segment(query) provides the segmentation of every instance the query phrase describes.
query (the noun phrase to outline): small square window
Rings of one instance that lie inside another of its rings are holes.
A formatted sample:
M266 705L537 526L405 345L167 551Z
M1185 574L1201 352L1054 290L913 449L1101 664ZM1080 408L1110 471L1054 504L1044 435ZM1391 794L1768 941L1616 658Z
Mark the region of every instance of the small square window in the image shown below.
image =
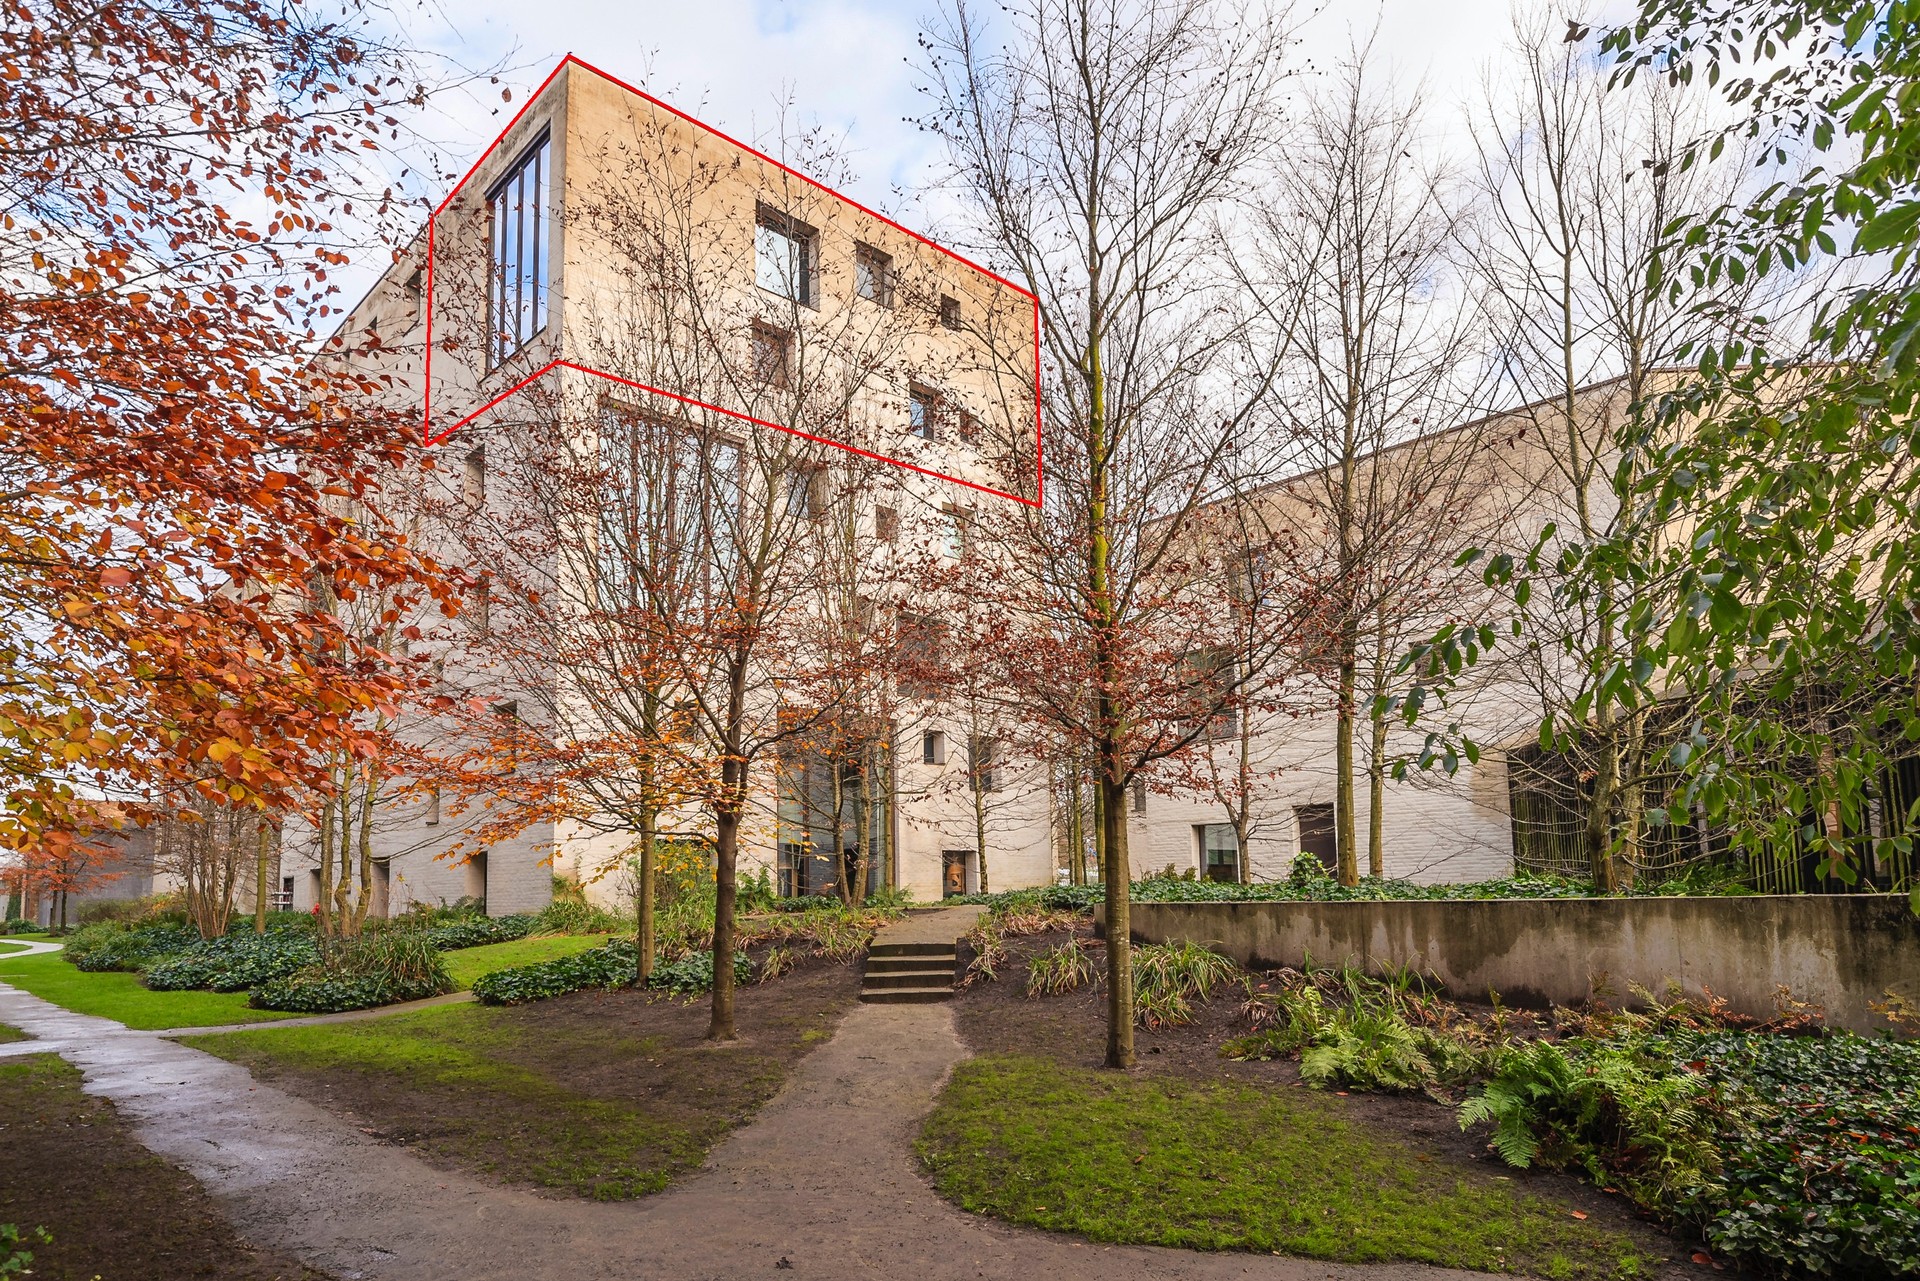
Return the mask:
M899 527L898 512L892 507L881 506L875 508L875 535L881 541L891 543L897 540Z
M959 330L962 326L961 305L959 300L953 296L943 295L940 300L939 307L940 324L944 327L951 330Z
M870 245L858 243L855 250L855 282L857 295L886 307L893 306L894 281L892 257Z
M789 331L755 321L751 331L751 354L754 378L762 384L777 388L786 388L791 385L793 338Z
M912 385L909 392L909 413L910 431L915 436L928 441L936 441L938 437L938 414L939 402L937 394L926 388Z
M761 288L809 307L815 306L816 235L812 229L765 205L757 209L755 237L755 282Z

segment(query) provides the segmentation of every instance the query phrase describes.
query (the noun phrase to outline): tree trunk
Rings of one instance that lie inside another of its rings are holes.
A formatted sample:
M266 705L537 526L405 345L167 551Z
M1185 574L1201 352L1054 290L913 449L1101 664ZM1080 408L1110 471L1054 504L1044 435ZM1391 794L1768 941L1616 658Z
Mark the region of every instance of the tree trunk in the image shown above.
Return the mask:
M1101 752L1107 759L1100 786L1102 859L1105 893L1108 975L1108 1030L1106 1067L1126 1070L1135 1065L1133 993L1131 965L1128 856L1123 785L1112 781L1110 747Z
M1619 756L1611 707L1605 699L1597 700L1597 734L1599 753L1587 815L1586 842L1591 875L1597 891L1604 894L1615 894L1619 888L1612 848L1612 811L1618 788Z
M735 987L732 961L735 942L736 874L742 794L744 790L744 765L731 753L722 765L722 801L716 808L716 905L712 941L713 977L710 1025L706 1035L708 1040L729 1041L735 1039L734 1008Z
M265 934L269 897L269 878L270 826L263 817L258 824L256 856L256 882L255 933L260 936Z
M1369 789L1368 874L1372 879L1384 878L1384 817L1383 813L1385 772L1384 763L1387 739L1387 725L1383 716L1376 711L1370 714L1371 726L1370 756L1367 773Z
M645 807L641 815L641 847L639 881L636 896L636 987L646 988L654 967L655 937L655 870L657 858L657 817L652 807Z
M1350 886L1358 884L1354 766L1357 665L1350 625L1343 623L1338 678L1335 757L1336 778L1335 829L1339 884Z

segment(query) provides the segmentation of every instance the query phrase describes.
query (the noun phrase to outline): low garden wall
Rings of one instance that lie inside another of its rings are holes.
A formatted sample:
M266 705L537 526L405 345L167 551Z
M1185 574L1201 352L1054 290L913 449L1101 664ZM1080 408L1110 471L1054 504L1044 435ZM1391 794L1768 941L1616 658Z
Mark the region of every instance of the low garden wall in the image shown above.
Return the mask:
M1457 998L1487 1000L1490 990L1511 1006L1578 1003L1599 988L1625 1002L1635 982L1660 994L1673 980L1694 997L1710 991L1744 1015L1772 1015L1779 987L1823 1009L1829 1024L1861 1031L1891 1026L1868 1006L1892 990L1920 1003L1920 923L1903 894L1441 901L1134 903L1130 931L1137 942L1189 939L1223 952L1253 968L1350 963L1370 970L1404 966L1424 972Z

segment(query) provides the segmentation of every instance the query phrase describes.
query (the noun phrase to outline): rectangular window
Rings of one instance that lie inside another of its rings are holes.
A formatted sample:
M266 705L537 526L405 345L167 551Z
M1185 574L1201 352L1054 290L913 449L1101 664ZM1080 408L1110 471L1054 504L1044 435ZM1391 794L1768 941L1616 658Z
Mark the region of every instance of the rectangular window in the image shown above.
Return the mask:
M473 449L465 458L463 474L463 499L468 507L477 508L484 504L486 497L486 459L484 447Z
M942 326L950 330L958 330L962 327L961 304L956 297L942 295L939 305L939 315Z
M765 205L757 210L755 238L755 282L761 288L805 306L815 306L816 236L812 229Z
M1147 791L1146 784L1141 781L1135 781L1132 786L1132 809L1134 813L1145 813L1147 808Z
M910 431L915 436L928 441L936 441L938 437L938 415L939 403L937 394L929 389L912 384L909 389L909 413Z
M798 466L787 474L787 510L789 516L798 519L812 519L825 513L825 467L817 466Z
M970 537L968 513L955 507L946 507L941 514L942 552L948 559L964 559L970 550Z
M1330 874L1337 874L1339 863L1334 806L1329 804L1295 806L1294 811L1296 823L1298 853L1315 857Z
M439 787L433 787L428 792L426 804L426 811L424 821L426 825L438 825L441 820L441 795Z
M892 307L894 287L892 257L868 244L858 243L855 250L856 295L887 307Z
M903 613L898 618L896 634L898 686L904 696L914 698L938 698L947 674L944 667L945 626L941 620L933 616Z
M611 406L602 412L599 442L598 596L606 609L645 609L652 593L685 589L705 595L730 569L739 529L741 455L739 443L696 430L685 423Z
M956 434L961 442L968 445L975 445L978 440L978 421L972 413L963 409L955 415Z
M492 280L490 292L490 363L498 366L544 329L547 321L547 196L549 139L543 135L489 193Z
M476 637L487 637L490 633L490 583L487 576L483 575L469 586L464 613L468 620L469 629Z
M944 765L946 761L946 736L942 731L928 730L922 734L922 763L929 765Z
M1223 882L1237 882L1239 878L1239 851L1237 839L1232 824L1208 824L1195 827L1199 850L1200 873L1201 879Z
M897 511L891 507L881 506L875 508L875 535L881 541L891 543L897 541L899 524Z
M970 742L971 767L976 786L981 792L998 792L1001 785L999 766L1000 747L997 739L990 736L974 736Z
M788 388L791 384L793 356L793 336L790 331L761 323L754 322L751 333L751 354L754 378L760 383L777 388Z

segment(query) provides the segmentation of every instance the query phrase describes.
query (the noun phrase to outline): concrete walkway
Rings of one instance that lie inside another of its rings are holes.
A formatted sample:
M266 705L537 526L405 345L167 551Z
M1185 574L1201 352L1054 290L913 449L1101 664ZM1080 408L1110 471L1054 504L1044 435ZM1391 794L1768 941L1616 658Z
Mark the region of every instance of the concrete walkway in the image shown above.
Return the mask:
M0 940L7 950L0 953L0 960L13 959L63 950L63 943L17 939Z
M603 1204L539 1197L434 1169L403 1149L381 1145L331 1113L252 1080L246 1070L156 1035L68 1012L0 984L0 1019L38 1036L35 1051L56 1050L84 1072L87 1090L112 1100L145 1144L199 1178L248 1239L283 1249L348 1281L594 1281L613 1277L719 1281L783 1271L797 1279L1055 1278L1070 1281L1266 1278L1270 1281L1425 1281L1474 1276L1413 1265L1341 1266L1262 1256L1097 1246L970 1217L936 1197L918 1169L910 1143L945 1076L967 1056L947 1006L856 1006L754 1120L715 1150L704 1170L678 1189L633 1203Z

